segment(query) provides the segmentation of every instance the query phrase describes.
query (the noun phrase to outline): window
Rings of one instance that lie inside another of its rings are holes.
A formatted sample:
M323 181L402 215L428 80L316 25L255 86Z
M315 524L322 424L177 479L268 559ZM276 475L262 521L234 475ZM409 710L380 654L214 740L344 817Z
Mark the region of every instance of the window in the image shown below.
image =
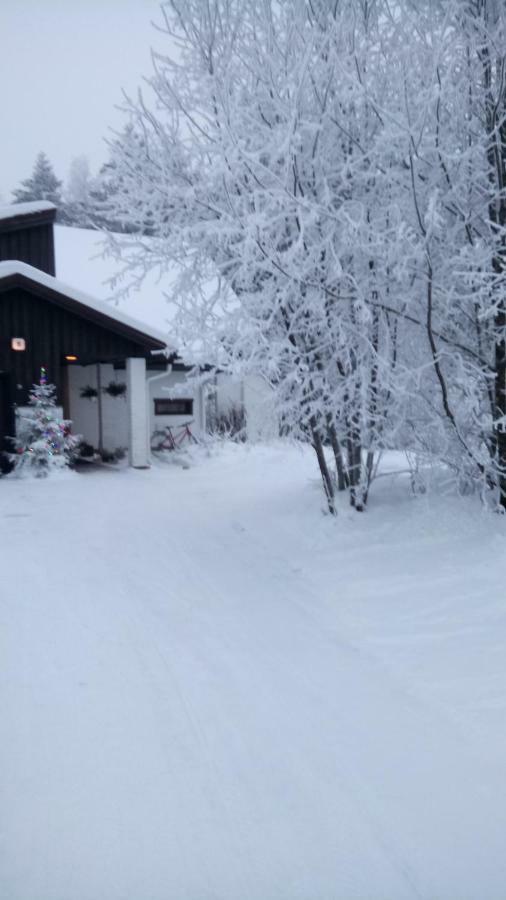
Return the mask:
M154 409L155 415L193 415L193 399L187 398L177 398L173 399L159 398L154 398Z

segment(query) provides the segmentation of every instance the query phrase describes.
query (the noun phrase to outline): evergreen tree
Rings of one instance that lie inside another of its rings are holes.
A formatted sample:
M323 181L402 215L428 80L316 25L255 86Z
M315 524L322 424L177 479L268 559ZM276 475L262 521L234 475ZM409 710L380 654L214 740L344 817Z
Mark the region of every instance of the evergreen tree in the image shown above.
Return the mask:
M97 205L100 188L99 180L91 174L87 156L81 155L72 160L63 194L63 210L65 218L65 224L78 227L90 227L90 224L100 224L96 221L95 210Z
M75 455L80 438L69 434L70 421L61 419L56 408L55 397L56 389L54 385L48 384L45 369L41 368L39 385L33 385L29 400L30 410L23 416L21 433L14 440L16 451L12 456L14 467L19 473L24 470L28 470L37 477L46 477L52 470L65 468Z
M37 156L31 176L21 182L21 186L13 191L14 202L17 203L48 200L58 206L62 204L61 190L62 182L57 179L52 166L49 160L45 154L42 152Z
M129 210L123 211L122 204L127 188L122 165L118 165L124 154L129 158L139 177L142 177L142 170L137 161L139 154L149 152L143 135L136 130L133 124L129 122L122 131L109 142L109 158L101 168L90 190L90 208L94 225L109 231L127 234L138 233L149 236L154 236L154 212L155 206L159 215L161 204L165 210L167 206L163 192L158 184L153 196L152 209L142 209L141 222L137 221L136 211L143 203L145 198L129 196Z

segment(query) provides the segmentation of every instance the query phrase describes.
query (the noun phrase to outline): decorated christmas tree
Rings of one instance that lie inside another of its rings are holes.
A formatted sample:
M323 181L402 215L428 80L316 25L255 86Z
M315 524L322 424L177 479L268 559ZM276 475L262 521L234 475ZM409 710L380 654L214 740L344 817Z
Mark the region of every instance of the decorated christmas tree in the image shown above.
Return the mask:
M23 415L18 424L18 435L14 440L16 451L12 457L15 469L19 472L26 469L39 478L46 476L54 469L61 469L68 465L76 453L81 438L70 435L71 422L60 417L55 399L56 389L54 385L48 383L45 369L41 368L39 384L32 387L29 399L29 407Z

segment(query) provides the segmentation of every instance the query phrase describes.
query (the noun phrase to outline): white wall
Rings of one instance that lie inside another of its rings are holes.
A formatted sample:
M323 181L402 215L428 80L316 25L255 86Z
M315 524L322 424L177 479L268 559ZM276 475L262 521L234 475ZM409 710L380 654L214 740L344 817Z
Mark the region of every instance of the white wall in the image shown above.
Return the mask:
M187 379L185 372L168 372L162 379L156 375L154 379L149 378L154 373L148 373L148 396L151 430L160 430L168 426L175 428L191 421L191 430L196 436L203 435L205 428L203 400L203 393L202 388L196 388L187 386L183 387ZM173 397L193 398L193 415L171 415L167 416L154 414L154 399L168 399ZM180 386L177 391L173 393L175 386Z
M176 428L190 421L192 431L197 437L205 433L205 413L202 388L185 385L186 373L169 371L159 378L161 373L147 372L148 409L150 434L168 426ZM231 407L244 405L248 440L255 441L268 440L278 436L279 430L272 389L261 376L249 376L242 382L220 373L217 377L217 410L225 412ZM96 365L84 367L77 365L69 367L70 405L70 417L73 423L72 429L74 434L82 434L86 441L98 447L98 401L80 398L80 390L87 385L97 388ZM102 392L103 445L106 450L128 447L128 410L126 397L112 397ZM193 415L159 416L154 414L154 398L166 399L170 397L184 397L194 399ZM112 364L101 364L102 388L112 381L126 383L126 370L114 370Z
M251 441L264 441L279 437L279 422L275 407L273 390L264 378L259 375L250 375L245 378L243 385L244 407L245 406L247 438Z
M216 404L218 414L226 414L233 408L241 408L244 404L244 399L243 382L235 379L230 375L222 373L218 373L215 380L216 386Z
M86 386L97 388L97 369L96 365L86 366L69 366L70 417L73 423L72 430L74 434L81 434L85 440L94 446L98 447L98 400L92 400L80 397L80 391ZM128 447L128 413L126 396L112 397L102 391L101 395L103 431L103 443L106 450ZM101 364L100 369L102 389L111 382L126 383L126 370L114 370L112 364Z
M96 400L81 399L80 394L81 389L88 385L95 388L97 387L95 366L84 367L76 365L68 368L69 387L69 417L72 422L72 430L74 434L80 434L89 443L96 447L98 443L98 415L97 411L98 405Z
M159 373L147 372L148 409L150 433L168 426L177 427L192 420L191 430L197 437L205 432L203 397L202 388L179 390L177 396L194 399L193 416L154 416L154 398L165 399L175 395L168 392L177 385L184 385L186 378L185 372L168 372L161 378L157 377ZM97 388L96 365L84 366L69 366L70 417L73 423L72 430L74 434L81 434L85 440L96 448L98 444L98 401L80 397L80 392L86 385ZM128 448L128 410L126 396L112 398L102 392L103 445L106 450L113 450L119 448ZM100 368L102 388L112 381L126 383L126 370L115 370L111 364L102 364Z
M248 375L241 381L223 373L219 373L216 377L217 399L217 412L226 414L233 407L239 408L244 407L246 422L247 439L251 441L268 440L279 436L279 427L278 418L274 408L274 397L272 389L265 379L259 375Z

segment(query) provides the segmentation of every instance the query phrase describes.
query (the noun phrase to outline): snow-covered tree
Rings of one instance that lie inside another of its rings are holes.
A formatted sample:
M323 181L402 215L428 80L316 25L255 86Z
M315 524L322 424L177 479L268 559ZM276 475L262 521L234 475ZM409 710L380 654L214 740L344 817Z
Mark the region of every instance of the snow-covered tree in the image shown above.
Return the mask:
M82 198L81 205L86 211L86 222L98 228L106 229L118 233L133 233L141 229L142 234L152 234L152 222L149 213L140 226L134 210L124 212L129 200L125 196L122 167L118 165L118 157L127 153L131 156L129 148L143 140L129 122L125 128L108 140L109 156L96 177L90 178L88 169L86 180L86 190L84 190L84 177L82 157L75 161L75 169L72 180L76 187L72 191L70 180L68 185L69 197L79 194Z
M462 484L498 488L500 502L506 507L506 315L503 296L506 221L505 176L506 146L504 9L493 0L452 0L447 4L391 4L384 0L292 0L254 4L241 0L171 0L161 5L170 51L155 55L150 97L129 102L129 139L113 144L115 174L121 189L114 197L115 217L133 222L139 240L109 245L135 277L154 266L163 274L175 262L181 271L171 296L180 306L179 328L183 346L201 335L203 354L236 374L263 373L274 387L283 426L314 444L330 511L334 510L334 482L350 488L351 504L363 509L378 452L387 447L406 447L450 466ZM332 448L337 471L330 472L324 444ZM142 240L148 222L152 240Z
M46 477L53 470L65 468L74 457L80 441L79 437L70 434L71 422L60 417L55 402L56 387L47 383L45 370L41 369L39 385L33 385L29 398L29 406L20 423L20 433L14 440L16 452L12 456L14 467L18 474L28 471L38 477Z
M497 488L500 504L506 507L506 436L504 432L506 372L503 262L506 218L504 175L506 158L505 131L505 91L502 75L506 62L504 52L505 16L503 7L487 0L467 3L455 2L440 8L436 5L417 10L417 25L405 47L401 75L404 92L404 109L391 129L392 139L402 150L409 179L397 196L411 196L411 212L404 201L405 218L410 224L410 239L406 259L413 277L406 314L416 325L428 363L419 370L419 390L415 412L419 427L413 429L413 445L450 465L463 484Z
M64 205L67 224L82 227L89 226L94 217L98 187L97 179L91 175L88 158L84 155L72 159L64 191Z
M13 191L14 201L16 203L46 200L60 206L62 201L61 192L62 182L57 179L52 166L48 158L42 151L36 158L33 171L31 176L21 182L21 186Z
M184 268L177 290L186 289L182 334L202 312L200 295L188 290L216 275L229 287L229 300L219 299L225 315L214 316L213 334L217 350L229 347L227 363L233 372L266 372L276 390L284 425L311 440L316 451L330 508L334 510L333 481L325 460L322 444L329 438L334 449L340 483L350 482L355 503L357 490L364 495L361 449L373 415L369 394L376 348L372 335L363 333L367 321L379 336L379 325L365 313L364 297L372 293L358 281L354 266L377 282L371 255L378 250L378 240L373 244L371 214L363 216L363 197L372 191L371 166L379 121L363 114L364 88L356 74L358 57L365 77L372 24L367 15L352 16L349 2L338 9L299 2L278 6L214 3L207 7L197 3L164 5L166 32L182 48L177 60L158 56L152 84L161 107L157 120L142 103L131 107L133 140L117 148L123 186L118 215L137 217L139 231L149 217L155 238L150 244L151 262L163 268L171 257ZM335 419L339 411L342 438L349 447L349 474L344 473ZM359 146L364 132L371 146L366 157ZM138 246L137 263L142 265L146 248ZM343 77L344 90L335 91L335 78Z

